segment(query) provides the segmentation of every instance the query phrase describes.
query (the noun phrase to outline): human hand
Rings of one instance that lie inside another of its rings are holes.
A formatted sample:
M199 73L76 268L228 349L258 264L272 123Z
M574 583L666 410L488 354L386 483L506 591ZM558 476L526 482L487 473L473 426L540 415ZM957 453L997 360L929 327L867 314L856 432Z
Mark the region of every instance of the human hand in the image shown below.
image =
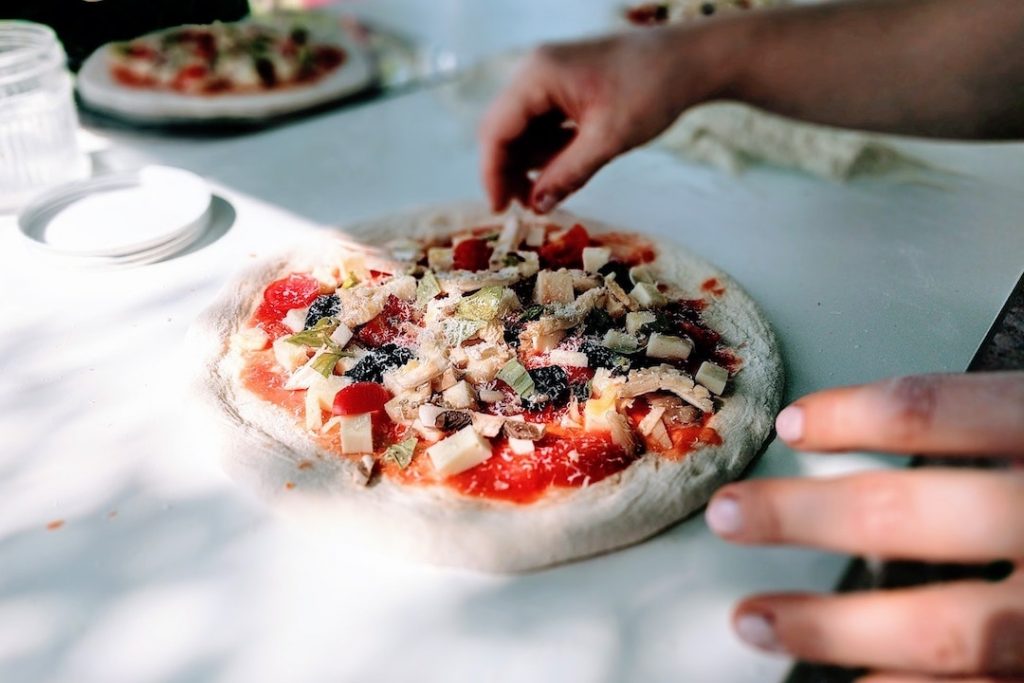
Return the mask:
M710 528L728 540L745 544L799 544L848 553L930 561L981 562L1024 557L1024 471L928 470L866 473L830 479L757 480L725 486L711 501L706 516ZM803 660L870 668L882 672L863 679L872 683L921 682L951 676L961 681L997 680L973 676L1024 677L1024 571L1018 563L1015 573L1000 583L973 581L900 590L832 596L801 594L760 595L746 599L735 609L734 626L742 639L762 649L786 653ZM1024 456L1024 372L910 377L865 386L828 390L802 398L779 414L776 424L778 436L799 450L826 451L865 450L907 454Z
M513 198L544 214L581 186L610 159L655 137L672 123L686 107L712 97L724 80L729 61L717 58L722 42L707 40L705 31L675 27L632 32L585 42L543 46L527 57L517 74L491 106L480 129L483 182L495 211L503 210ZM532 170L540 173L533 181L528 175Z

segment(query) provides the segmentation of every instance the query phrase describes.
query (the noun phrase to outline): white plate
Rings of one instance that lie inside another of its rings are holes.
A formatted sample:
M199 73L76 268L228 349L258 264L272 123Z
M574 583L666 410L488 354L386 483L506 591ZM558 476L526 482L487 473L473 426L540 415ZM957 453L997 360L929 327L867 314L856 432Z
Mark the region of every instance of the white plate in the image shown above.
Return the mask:
M144 259L174 247L180 248L195 239L206 228L212 197L209 188L199 176L180 169L160 166L148 166L137 171L111 174L60 186L37 197L22 211L18 222L20 230L32 245L51 254L100 262Z
M346 60L340 67L323 78L312 83L271 92L254 94L188 95L179 93L127 87L116 82L110 75L108 59L112 44L103 45L87 58L78 74L77 86L80 97L93 109L148 123L219 121L257 121L309 109L363 90L373 83L376 73L373 60L365 48L357 44L340 29L315 36L318 41L339 46L346 51Z

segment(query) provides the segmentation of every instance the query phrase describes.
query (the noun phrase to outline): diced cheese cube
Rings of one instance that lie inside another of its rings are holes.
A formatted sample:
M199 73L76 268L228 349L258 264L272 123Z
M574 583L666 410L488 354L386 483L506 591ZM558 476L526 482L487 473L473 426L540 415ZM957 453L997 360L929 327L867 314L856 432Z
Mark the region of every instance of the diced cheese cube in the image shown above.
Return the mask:
M266 349L269 342L269 337L263 329L257 327L240 329L234 336L234 342L239 349L246 350L261 350Z
M646 355L653 358L672 360L683 360L688 358L693 349L693 343L688 339L654 332L650 336L647 346Z
M636 312L630 312L626 314L626 327L628 332L633 335L640 333L642 327L647 324L655 322L657 318L651 311L638 311Z
M613 392L608 392L599 398L592 398L587 401L584 408L584 428L589 431L605 431L610 429L609 415L616 414L616 394Z
M287 341L283 338L279 338L273 342L272 348L277 363L290 372L306 363L307 359L307 347L300 344L294 344Z
M442 392L442 399L450 406L454 408L464 409L472 406L475 401L475 393L472 386L463 379Z
M544 245L546 234L546 227L543 225L534 225L529 228L525 241L527 245L531 247L538 247Z
M308 430L319 430L323 423L322 414L322 410L314 393L307 391L305 398L305 404L304 408L305 416L305 425Z
M312 383L307 390L307 397L312 397L322 409L330 411L333 407L334 399L339 390L352 383L351 379L347 377L336 375L332 375L326 378L318 374L319 379Z
M426 453L431 460L435 469L440 475L445 477L460 473L485 461L491 457L492 449L489 441L477 433L473 426L469 425L449 437L438 442L426 449Z
M554 349L564 338L566 334L564 330L554 330L546 334L539 334L534 337L532 345L533 349L539 351L548 352Z
M431 404L424 404L419 406L418 411L418 420L424 425L431 428L436 428L437 419L449 409L443 407Z
M588 272L596 273L610 260L611 250L606 247L585 247L582 251L582 255L583 269Z
M290 309L281 322L293 332L297 333L303 330L305 326L305 321L310 307Z
M414 301L416 297L417 282L416 278L410 275L400 275L393 278L384 284L382 290L388 294L396 296L399 299L407 301Z
M707 361L703 361L695 376L695 381L703 386L716 395L721 395L725 388L729 375L728 370L714 363Z
M449 248L433 247L428 249L427 254L429 269L436 271L450 271L453 266L453 249Z
M494 437L501 431L505 418L498 416L485 413L473 412L471 415L473 428L482 436L487 437Z
M480 400L486 403L496 403L501 401L505 396L503 392L497 390L484 388L480 388L478 393Z
M370 413L355 415L339 416L339 434L341 449L343 454L368 453L373 453L372 417Z
M314 356L308 363L295 369L284 384L285 390L298 390L307 389L312 385L325 378L319 371L311 367L311 363L318 357Z
M630 293L630 296L638 302L641 306L648 307L658 307L663 306L667 303L667 299L658 290L654 284L645 282L638 282Z
M635 284L642 283L647 283L654 284L656 280L653 273L649 267L644 265L639 265L630 268L629 273L630 280Z
M602 341L603 345L611 349L619 352L628 353L635 351L638 347L638 341L634 336L614 329L609 329L605 334Z
M535 448L533 440L526 439L508 438L508 444L512 452L517 455L527 455L534 452Z
M663 407L652 407L649 411L639 423L638 428L641 433L648 436L654 430L656 423L660 422L666 409Z
M344 348L352 338L353 334L350 328L349 328L343 324L340 324L330 336L331 341L339 347Z
M565 304L572 303L575 299L572 275L567 270L563 269L558 271L543 270L538 273L535 288L535 303L546 304L558 303Z
M552 364L564 367L588 367L588 359L585 353L577 351L573 351L562 349L552 349L549 353L549 359Z

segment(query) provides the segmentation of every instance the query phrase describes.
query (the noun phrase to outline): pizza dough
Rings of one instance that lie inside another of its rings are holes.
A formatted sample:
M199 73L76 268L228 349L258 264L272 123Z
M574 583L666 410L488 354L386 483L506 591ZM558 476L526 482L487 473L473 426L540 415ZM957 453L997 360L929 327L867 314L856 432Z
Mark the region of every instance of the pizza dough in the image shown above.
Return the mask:
M913 177L928 168L925 164L895 149L878 136L861 132L805 123L782 117L740 103L712 103L689 110L655 141L655 145L689 160L710 165L735 174L754 164L763 163L797 170L834 181L844 181L858 176L902 174L907 177Z
M228 93L212 95L188 95L175 92L124 86L117 82L110 73L109 58L114 44L103 45L86 59L77 77L77 89L84 102L95 110L148 123L165 123L231 121L256 121L309 109L363 90L372 84L376 76L376 69L371 56L364 47L356 43L338 26L317 22L309 25L312 38L317 42L342 47L346 56L344 63L332 72L315 81L264 92L248 93Z
M724 441L720 446L702 448L677 461L646 454L620 473L579 489L557 489L534 503L522 504L467 497L443 486L408 486L383 478L366 487L357 463L321 453L309 435L296 426L294 417L246 392L237 378L241 355L231 347L232 336L268 282L284 273L308 271L327 258L340 256L353 247L350 239L339 241L324 236L246 270L233 279L190 331L190 355L196 367L195 394L203 400L204 415L214 418L228 472L286 514L343 544L355 544L410 560L502 572L528 570L600 553L641 541L699 509L719 486L740 476L767 439L780 401L783 379L779 349L769 325L752 300L728 276L681 248L664 244L654 263L681 287L696 293L708 278L717 278L723 291L704 312L704 319L743 355L745 367L733 380L733 392L711 422ZM344 235L380 245L397 237L431 238L495 219L479 204L461 204L409 213L347 227ZM585 226L594 234L618 229L588 219ZM550 217L559 224L572 225L576 218L561 211Z

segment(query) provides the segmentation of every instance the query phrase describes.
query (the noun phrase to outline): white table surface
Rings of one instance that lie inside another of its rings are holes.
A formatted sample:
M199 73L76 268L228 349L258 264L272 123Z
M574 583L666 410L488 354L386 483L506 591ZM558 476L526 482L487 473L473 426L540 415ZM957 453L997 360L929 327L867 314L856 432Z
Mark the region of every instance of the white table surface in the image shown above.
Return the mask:
M221 140L184 140L122 135L106 140L101 162L116 169L154 161L185 167L208 177L220 197L217 238L173 260L134 270L93 273L61 269L30 251L9 224L0 234L0 564L0 681L397 681L774 681L789 663L745 649L728 631L729 606L750 591L831 588L845 560L818 552L731 547L713 538L699 517L626 551L533 574L507 577L401 565L323 543L302 529L276 519L221 474L208 441L184 420L182 339L188 326L234 270L314 229L420 204L479 197L474 140L441 91L428 91L310 119L268 132ZM788 399L818 388L908 372L963 369L1012 288L1024 260L1024 151L1019 146L914 145L915 151L965 175L943 178L941 188L862 183L843 187L767 169L733 179L645 149L620 159L568 204L570 208L686 244L734 274L764 307L782 340L789 378ZM797 456L776 442L761 460L753 476L826 475L879 465L869 456Z

